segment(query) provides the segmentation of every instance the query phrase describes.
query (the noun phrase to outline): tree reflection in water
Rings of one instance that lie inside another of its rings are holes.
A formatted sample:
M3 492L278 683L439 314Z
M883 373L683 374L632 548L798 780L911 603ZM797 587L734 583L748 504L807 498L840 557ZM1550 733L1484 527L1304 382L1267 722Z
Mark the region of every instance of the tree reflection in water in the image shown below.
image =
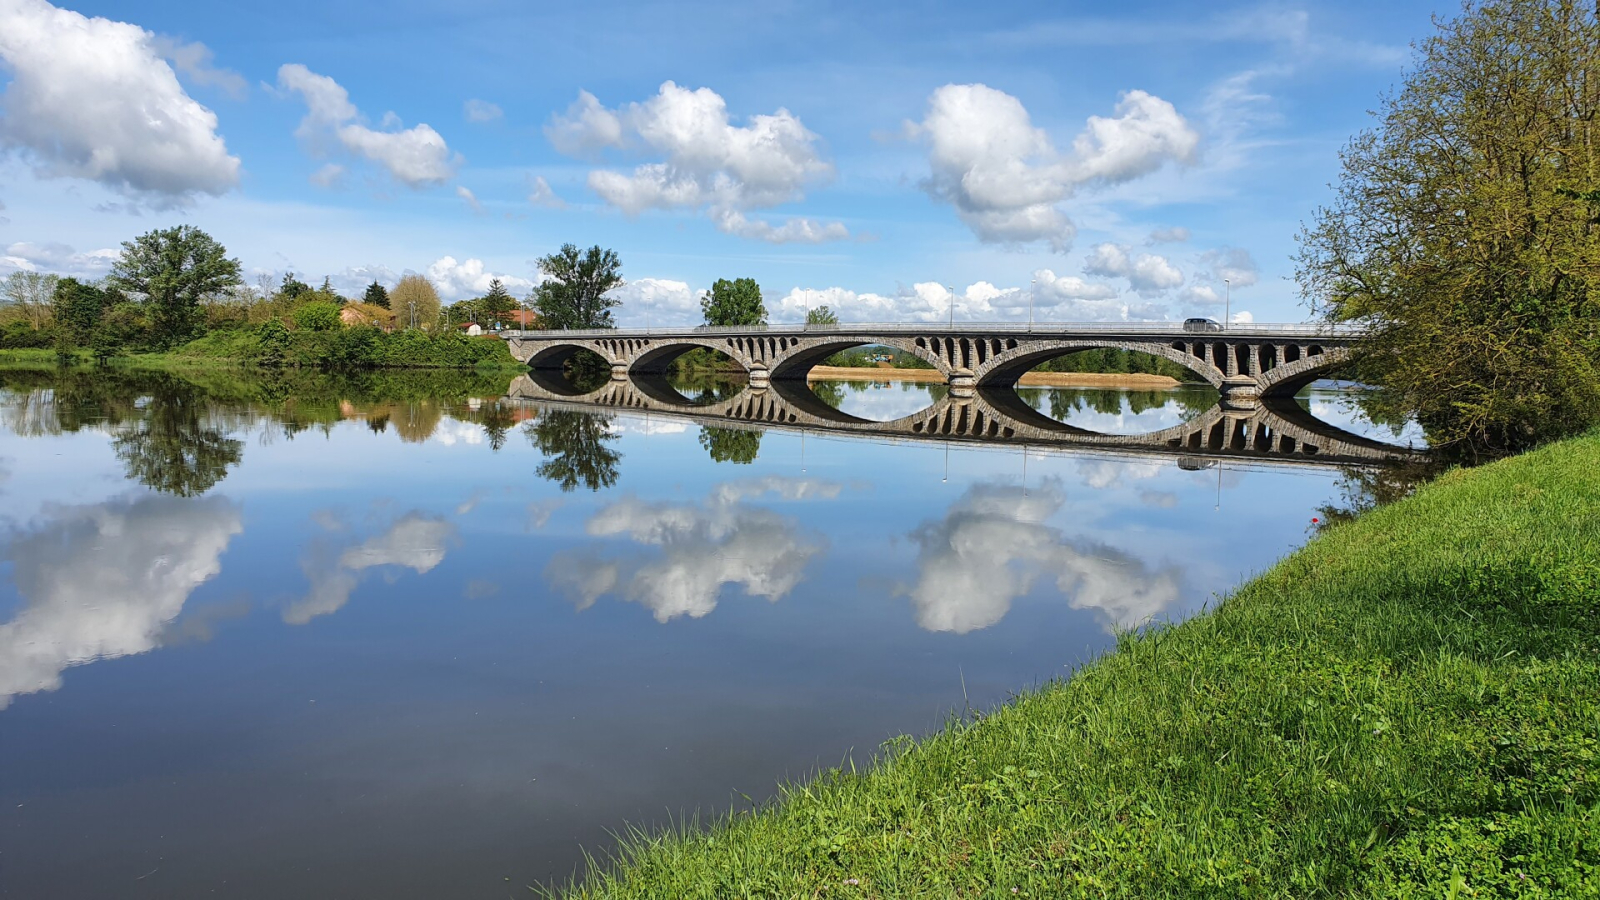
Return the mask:
M709 426L702 426L698 440L714 462L729 462L737 464L750 464L756 459L759 453L762 432L753 430L728 429Z
M557 483L563 491L571 491L580 485L594 491L613 486L617 480L621 455L607 445L617 439L611 428L612 416L574 411L546 410L537 419L525 425L524 430L530 441L547 459L535 469L539 476Z
M203 494L224 478L229 468L241 462L243 443L207 423L208 404L202 391L174 381L167 381L153 388L144 417L135 420L113 437L113 449L126 468L129 477L153 489L183 497L193 497Z

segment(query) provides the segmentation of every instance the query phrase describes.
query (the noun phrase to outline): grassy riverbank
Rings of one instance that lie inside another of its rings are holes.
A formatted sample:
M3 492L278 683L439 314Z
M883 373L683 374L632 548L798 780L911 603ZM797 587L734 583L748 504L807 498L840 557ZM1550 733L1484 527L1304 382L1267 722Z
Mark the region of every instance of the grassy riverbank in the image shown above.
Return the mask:
M355 369L499 369L524 371L527 367L513 358L505 341L490 337L468 337L453 330L433 335L417 330L386 333L367 327L318 332L292 332L280 328L213 332L181 346L161 352L126 352L110 358L111 364L158 369L201 367L256 366L270 368ZM57 352L49 349L0 349L0 364L34 366L56 362ZM75 364L94 364L94 354L87 349L76 349L68 354Z
M914 744L906 740L865 773L835 772L788 790L780 803L707 829L631 838L619 864L570 892L579 897L943 898L956 897L1600 897L1600 535L1600 433L1477 469L1452 472L1405 500L1332 528L1198 619L1123 640L1116 652L1055 684Z

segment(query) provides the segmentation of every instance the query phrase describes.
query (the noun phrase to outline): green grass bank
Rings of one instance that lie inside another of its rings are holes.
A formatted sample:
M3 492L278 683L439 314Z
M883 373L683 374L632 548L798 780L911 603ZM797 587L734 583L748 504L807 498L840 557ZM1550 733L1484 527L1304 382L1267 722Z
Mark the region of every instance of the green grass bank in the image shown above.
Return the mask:
M1600 432L1480 468L1451 472L1407 499L1329 529L1202 617L1122 640L1117 650L1072 676L918 742L894 741L870 769L826 773L766 808L706 827L630 837L616 861L563 893L571 897L646 898L1258 897L1547 898L1600 897L1600 615Z

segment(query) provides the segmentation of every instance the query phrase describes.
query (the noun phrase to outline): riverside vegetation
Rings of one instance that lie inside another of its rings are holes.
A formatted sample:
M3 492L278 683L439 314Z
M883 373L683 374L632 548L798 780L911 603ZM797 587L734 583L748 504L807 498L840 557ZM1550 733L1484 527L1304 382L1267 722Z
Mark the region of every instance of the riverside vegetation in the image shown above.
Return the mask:
M614 861L568 891L573 897L1188 897L1234 896L1571 897L1600 895L1600 783L1593 771L1600 742L1600 620L1593 614L1600 587L1600 432L1482 467L1449 473L1410 497L1335 526L1197 619L1122 637L1118 651L989 714L956 721L922 741L893 740L870 771L839 768L788 789L773 807L667 833L632 833Z

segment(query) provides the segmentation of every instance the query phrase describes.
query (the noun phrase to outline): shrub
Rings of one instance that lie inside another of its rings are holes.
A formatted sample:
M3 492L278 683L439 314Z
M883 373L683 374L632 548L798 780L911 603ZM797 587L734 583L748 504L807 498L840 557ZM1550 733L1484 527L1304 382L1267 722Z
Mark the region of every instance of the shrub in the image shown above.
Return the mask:
M311 302L294 309L292 316L297 329L305 331L320 332L338 330L341 326L340 311L337 305L327 302Z

